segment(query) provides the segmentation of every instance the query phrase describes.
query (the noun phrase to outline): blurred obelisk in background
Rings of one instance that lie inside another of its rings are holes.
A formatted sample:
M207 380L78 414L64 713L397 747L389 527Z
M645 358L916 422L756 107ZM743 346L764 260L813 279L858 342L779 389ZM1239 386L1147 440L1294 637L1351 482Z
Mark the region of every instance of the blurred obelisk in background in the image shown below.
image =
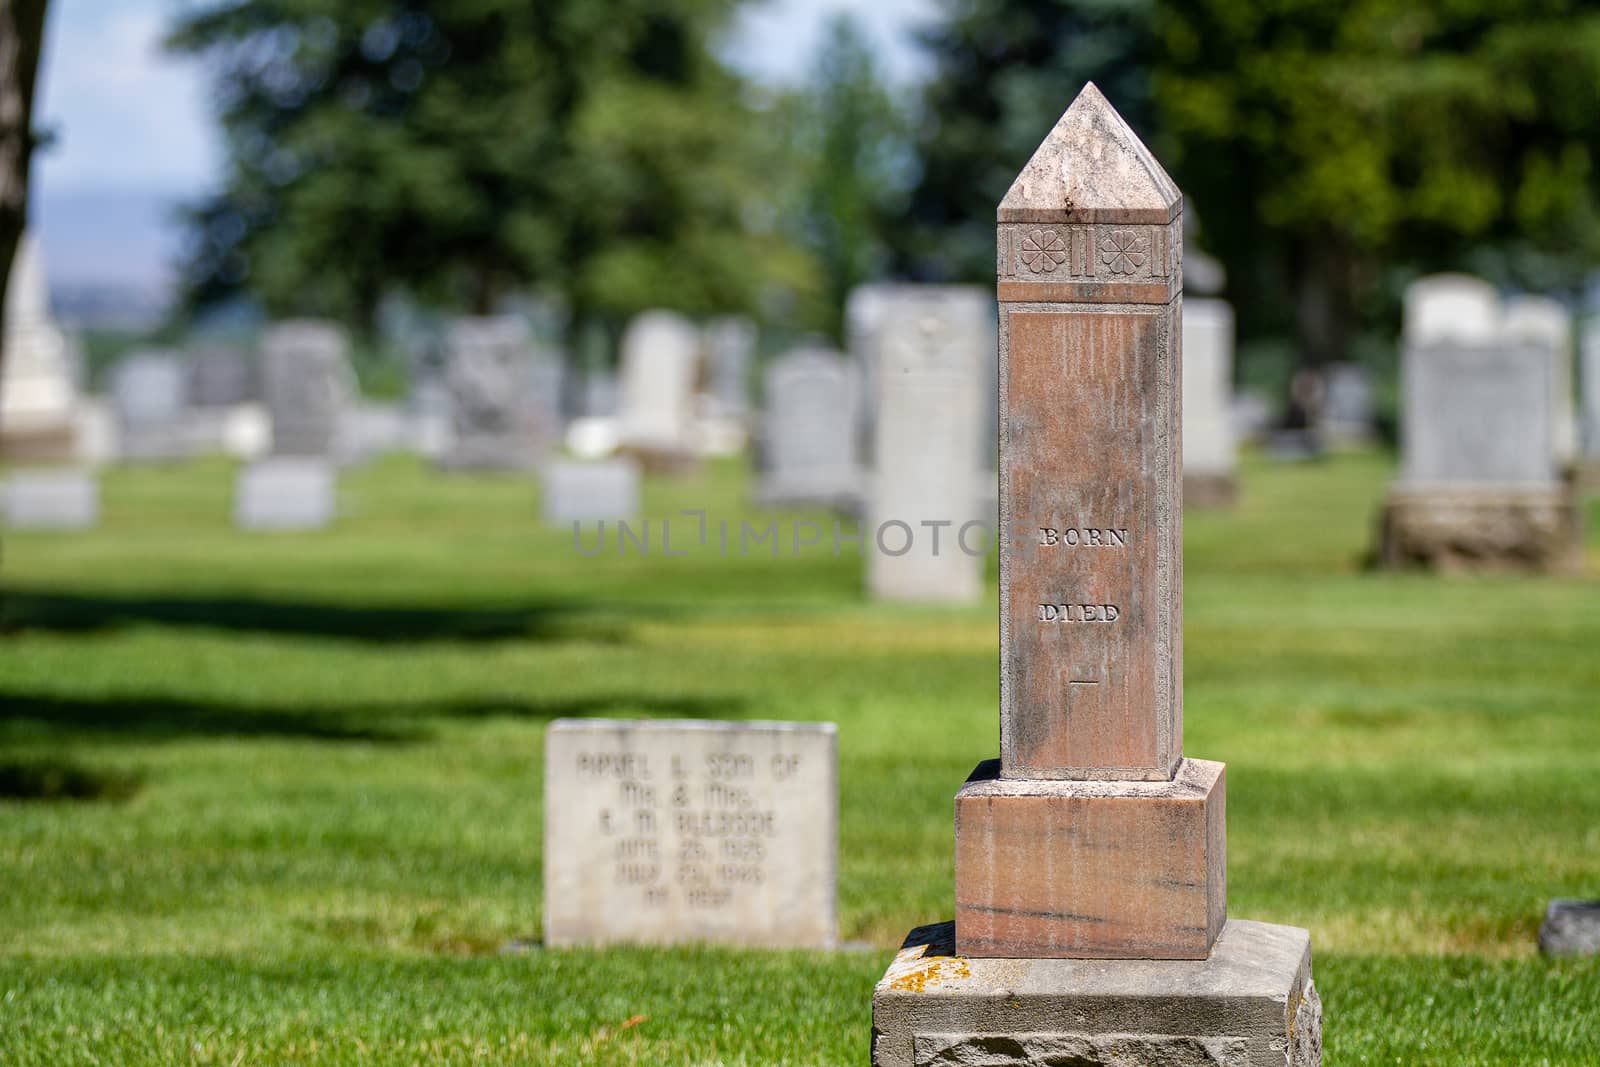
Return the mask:
M873 1063L879 1067L940 1063L1239 1064L1301 1067L1321 1062L1321 1021L1306 930L1226 918L1224 767L1182 753L1181 193L1095 86L1085 87L1012 185L998 212L1001 500L1001 758L982 762L956 796L956 923L915 930L874 993Z

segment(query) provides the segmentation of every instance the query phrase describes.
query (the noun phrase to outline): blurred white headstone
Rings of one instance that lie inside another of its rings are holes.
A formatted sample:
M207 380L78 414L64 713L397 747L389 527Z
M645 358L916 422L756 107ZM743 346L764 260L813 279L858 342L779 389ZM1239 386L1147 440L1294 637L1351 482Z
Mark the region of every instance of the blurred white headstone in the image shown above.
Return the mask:
M982 561L974 531L966 540L972 551L961 548L960 530L973 519L991 522L978 461L988 393L982 377L994 357L994 303L989 291L976 287L898 286L884 295L870 352L876 383L875 450L868 511L867 584L875 599L966 602L982 596Z
M181 457L188 452L189 439L186 424L187 371L176 351L140 350L124 356L112 367L109 378L109 393L118 423L120 456L127 460L168 460Z
M700 364L700 333L690 321L670 311L650 311L637 316L628 326L622 341L619 424L622 447L667 458L687 456L694 452L694 395Z
M1552 447L1558 467L1565 468L1577 458L1578 435L1572 385L1573 341L1572 317L1563 304L1549 297L1521 295L1505 301L1502 325L1503 334L1509 344L1530 346L1550 362Z
M51 317L42 254L34 234L25 231L18 245L7 288L3 328L4 359L0 363L0 446L9 459L68 463L75 458L79 390L72 342Z
M302 457L272 457L247 466L240 471L236 484L235 521L240 528L251 530L311 530L323 528L333 520L336 509L336 473L331 461Z
M576 522L627 520L635 517L640 513L641 479L638 464L630 459L618 457L594 462L552 460L544 465L542 500L544 518L549 523L559 525Z
M17 471L8 477L0 489L7 527L19 530L80 530L92 527L98 522L100 505L98 484L92 473L70 470Z
M845 362L839 354L821 349L799 349L774 360L766 369L762 475L760 498L766 505L817 504L853 509L859 505L863 479L857 454L861 386L854 366Z
M1238 463L1231 412L1234 335L1233 308L1225 301L1199 297L1185 300L1182 307L1183 383L1182 446L1186 498L1198 502L1219 501L1231 496Z

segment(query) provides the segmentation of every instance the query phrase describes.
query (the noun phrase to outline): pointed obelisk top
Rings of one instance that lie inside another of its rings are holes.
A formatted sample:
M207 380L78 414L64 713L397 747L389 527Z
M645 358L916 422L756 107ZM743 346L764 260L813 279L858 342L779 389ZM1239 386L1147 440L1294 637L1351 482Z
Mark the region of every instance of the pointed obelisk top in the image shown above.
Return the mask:
M1059 222L1163 224L1175 217L1183 204L1180 190L1129 126L1094 84L1088 82L1021 171L998 208L997 222L1044 223Z

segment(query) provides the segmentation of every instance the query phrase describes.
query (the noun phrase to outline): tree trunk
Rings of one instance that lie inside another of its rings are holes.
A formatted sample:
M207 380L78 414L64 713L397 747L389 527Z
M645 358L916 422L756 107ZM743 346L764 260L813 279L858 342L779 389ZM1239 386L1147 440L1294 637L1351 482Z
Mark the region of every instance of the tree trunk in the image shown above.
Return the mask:
M0 0L0 308L4 307L11 266L27 223L30 162L35 141L31 123L35 83L39 62L47 0ZM0 339L0 367L7 355Z

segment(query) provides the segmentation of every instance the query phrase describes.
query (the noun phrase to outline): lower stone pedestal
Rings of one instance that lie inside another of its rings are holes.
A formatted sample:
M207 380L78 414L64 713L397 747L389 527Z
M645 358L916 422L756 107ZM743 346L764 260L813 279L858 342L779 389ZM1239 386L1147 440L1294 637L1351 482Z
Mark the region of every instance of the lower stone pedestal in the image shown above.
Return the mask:
M1317 1067L1321 1062L1321 1005L1312 981L1310 935L1304 929L1229 919L1206 960L977 959L954 955L954 923L915 929L873 991L872 1064L876 1067L1012 1067L1071 1064L1075 1067Z
M1238 479L1232 474L1211 472L1205 473L1185 471L1183 482L1183 499L1185 506L1206 509L1231 507L1238 501Z
M1000 779L998 760L981 763L955 797L955 879L958 949L964 956L1182 959L1205 960L1226 918L1225 775L1222 763L1184 758L1172 782Z
M1427 485L1393 487L1381 523L1379 558L1384 567L1428 566L1444 571L1480 571L1515 570L1569 573L1581 565L1582 523L1574 492L1567 486L1534 487L1506 486L1460 487Z

